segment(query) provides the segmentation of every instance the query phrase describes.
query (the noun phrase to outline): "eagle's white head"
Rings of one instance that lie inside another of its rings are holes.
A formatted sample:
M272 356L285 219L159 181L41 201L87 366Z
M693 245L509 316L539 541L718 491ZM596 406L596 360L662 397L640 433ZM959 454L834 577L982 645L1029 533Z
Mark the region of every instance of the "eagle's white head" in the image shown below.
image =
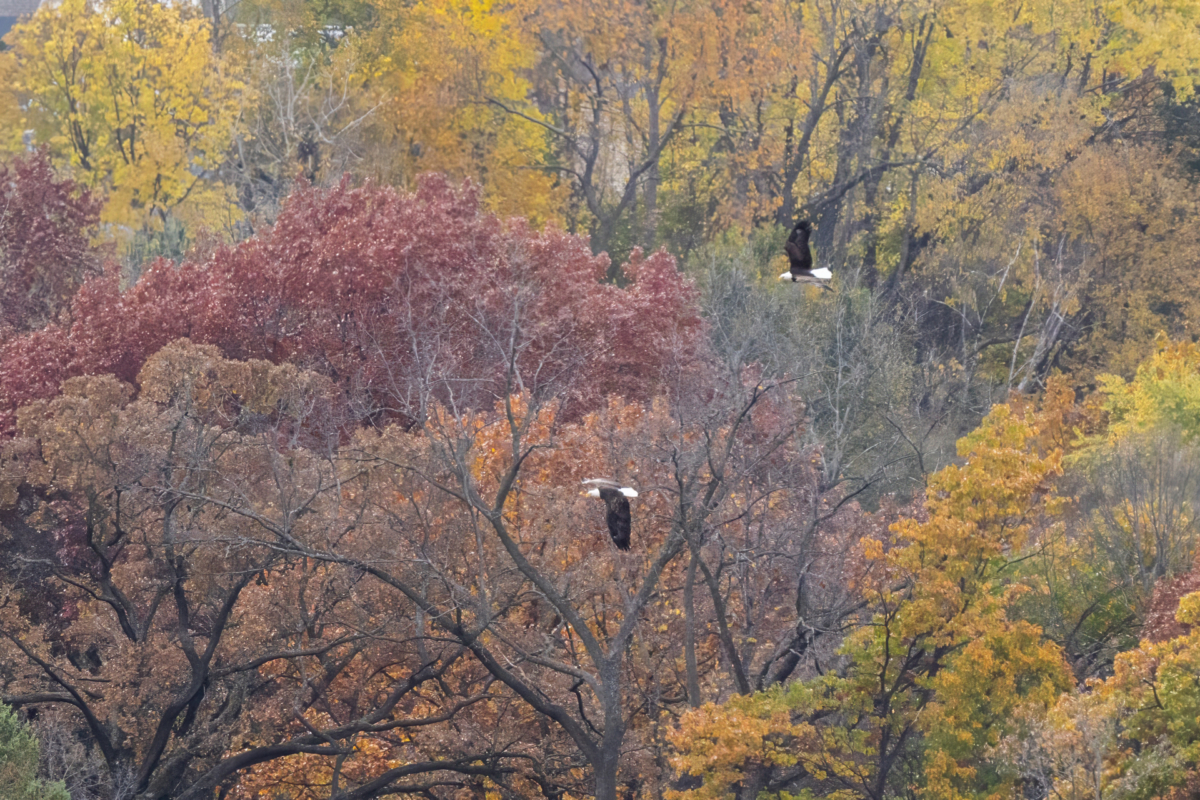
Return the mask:
M793 279L792 273L790 271L786 271L779 275L779 280L789 280Z

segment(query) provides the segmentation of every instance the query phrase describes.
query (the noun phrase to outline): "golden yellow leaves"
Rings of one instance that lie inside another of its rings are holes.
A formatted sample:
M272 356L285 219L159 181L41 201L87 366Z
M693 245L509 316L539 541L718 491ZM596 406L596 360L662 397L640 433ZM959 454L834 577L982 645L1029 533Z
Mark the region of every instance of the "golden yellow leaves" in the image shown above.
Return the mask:
M810 748L814 743L816 733L810 724L793 724L789 705L784 699L782 689L754 697L737 696L720 706L709 704L688 713L683 719L680 728L667 735L676 752L671 758L672 766L681 774L705 777L702 787L685 792L670 790L664 795L670 800L722 800L729 796L727 788L742 780L743 776L757 766L792 766L799 761L797 744L804 743Z
M1186 99L1194 93L1196 64L1200 56L1200 10L1192 0L1107 0L1101 4L1108 27L1102 32L1104 66L1130 80L1145 71L1154 71L1168 79L1179 96Z
M26 23L16 27L11 35L13 75L18 93L29 104L25 122L82 184L110 193L103 214L104 220L134 229L160 224L168 215L178 215L190 222L231 211L223 186L209 174L223 164L237 114L237 95L242 86L212 52L207 22L184 5L156 3L151 0L115 0L97 5L81 0L65 0L61 4L45 5Z
M997 405L975 433L959 442L965 464L946 468L930 477L925 518L907 518L891 527L896 537L891 548L873 537L862 541L863 555L883 567L869 573L865 595L871 604L838 650L844 665L836 672L793 683L788 690L734 698L721 707L707 707L684 717L674 743L676 769L704 778L703 785L678 797L726 798L737 784L771 766L801 765L806 780L797 784L818 797L844 790L847 797L859 797L858 784L885 780L905 731L922 733L908 756L921 761L921 796L950 800L1012 790L993 775L980 776L978 754L997 744L1011 727L1015 710L1025 706L1048 707L1070 683L1059 646L1046 640L1037 626L1009 616L1026 587L1008 576L1012 560L1020 559L1031 529L1055 513L1051 482L1060 470L1060 451L1038 452L1040 414Z
M959 442L959 453L967 459L965 465L945 468L930 478L927 502L930 518L926 524L908 518L892 527L899 539L915 545L895 552L895 566L913 571L914 577L928 570L940 573L939 554L946 553L965 559L964 568L973 570L978 561L1021 549L1034 512L1041 504L1048 479L1061 472L1061 452L1053 451L1040 458L1028 449L1036 430L1028 419L1014 415L1009 406L995 406L976 431Z
M1109 435L1112 440L1163 424L1177 428L1189 441L1200 434L1200 347L1189 341L1172 341L1162 334L1155 338L1155 353L1137 368L1136 378L1130 383L1115 375L1102 375L1100 381L1105 399L1104 408L1110 416Z
M536 58L536 43L517 6L481 0L462 3L445 0L425 0L415 3L386 2L377 5L382 25L355 45L376 80L371 83L386 97L377 114L385 123L376 132L393 140L385 159L393 162L391 179L410 183L419 172L440 171L459 179L470 177L482 183L487 206L503 216L519 214L539 225L549 222L563 223L566 194L551 172L538 168L548 156L548 145L542 129L504 113L499 105L523 104L531 88L526 77Z

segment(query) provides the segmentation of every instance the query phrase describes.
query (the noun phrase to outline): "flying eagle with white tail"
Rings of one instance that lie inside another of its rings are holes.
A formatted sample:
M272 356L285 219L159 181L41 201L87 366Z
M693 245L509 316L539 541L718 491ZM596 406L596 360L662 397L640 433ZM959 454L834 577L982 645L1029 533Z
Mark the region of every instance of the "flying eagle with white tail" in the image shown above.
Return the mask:
M628 550L630 546L631 526L631 515L629 499L638 497L638 492L630 487L622 487L614 481L606 479L588 479L581 482L593 487L585 493L590 497L603 499L607 507L606 521L612 540L619 550Z
M797 222L785 244L785 251L789 260L789 271L782 273L778 279L799 282L813 283L828 288L824 282L832 278L832 272L826 268L813 269L813 260L809 244L809 238L811 231L811 224L807 219Z

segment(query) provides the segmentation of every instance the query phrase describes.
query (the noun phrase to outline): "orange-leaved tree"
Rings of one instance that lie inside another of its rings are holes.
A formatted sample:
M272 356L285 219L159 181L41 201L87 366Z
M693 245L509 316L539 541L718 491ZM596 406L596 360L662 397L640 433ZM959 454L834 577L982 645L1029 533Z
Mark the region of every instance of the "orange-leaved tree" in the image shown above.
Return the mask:
M803 625L796 618L796 594L806 572L840 568L836 541L823 551L815 533L823 513L811 463L794 450L800 408L780 385L717 387L709 399L659 399L644 407L616 401L576 423L559 422L555 407L519 391L498 401L495 411L459 412L439 404L417 434L393 428L356 439L363 471L355 483L367 513L339 546L303 554L361 570L420 609L418 635L461 643L515 703L496 732L506 741L523 740L534 766L522 779L549 794L588 792L610 800L624 786L665 779L665 768L645 747L659 736L660 713L729 686L759 685L794 669L788 648L775 647ZM580 480L608 476L639 489L633 505L633 546L623 555L609 540L601 505L582 496ZM511 386L521 384L519 371L510 367Z

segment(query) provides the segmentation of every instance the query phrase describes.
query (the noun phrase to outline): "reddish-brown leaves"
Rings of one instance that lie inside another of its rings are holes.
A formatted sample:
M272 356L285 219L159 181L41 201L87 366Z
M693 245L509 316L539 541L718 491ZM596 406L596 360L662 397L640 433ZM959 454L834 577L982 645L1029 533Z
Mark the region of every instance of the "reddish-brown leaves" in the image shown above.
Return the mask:
M634 255L624 271L631 284L624 288L598 282L607 268L607 256L592 256L585 239L552 230L540 234L518 219L504 222L481 212L477 189L430 176L411 195L375 186L352 188L345 183L329 191L304 188L293 195L274 228L235 246L215 249L204 261L153 262L133 288L121 294L116 273L90 279L74 298L70 331L47 331L8 342L0 353L0 427L11 433L13 410L30 400L49 397L66 376L109 373L131 381L148 355L180 336L219 347L227 357L289 361L331 376L359 414L416 419L433 399L487 408L510 388L557 394L571 418L600 406L610 393L641 402L660 390L667 374L697 363L701 325L692 289L667 254ZM517 353L511 374L507 353Z
M1163 642L1186 634L1191 630L1191 626L1178 621L1176 617L1181 598L1193 592L1200 591L1200 558L1194 568L1189 572L1173 579L1159 581L1155 588L1142 632L1143 638L1153 642Z
M0 165L0 332L25 331L44 326L68 305L80 283L97 269L97 260L88 245L97 225L100 202L71 181L56 179L45 153L37 152Z

